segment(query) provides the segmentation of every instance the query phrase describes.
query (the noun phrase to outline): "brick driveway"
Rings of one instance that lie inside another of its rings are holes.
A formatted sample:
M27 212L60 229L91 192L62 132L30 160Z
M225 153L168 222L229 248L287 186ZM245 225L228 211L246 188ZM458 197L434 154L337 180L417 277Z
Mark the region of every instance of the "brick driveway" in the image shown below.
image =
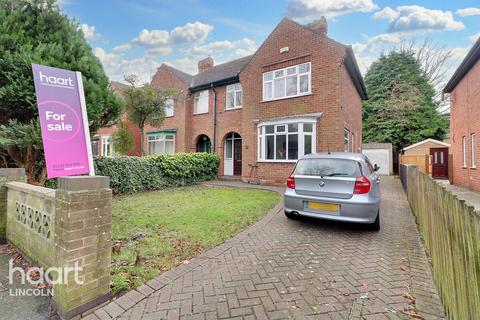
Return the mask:
M384 176L382 183L382 230L378 233L363 230L356 226L308 220L287 220L279 205L261 221L225 243L181 266L150 281L90 315L90 319L224 319L410 319L409 310L417 310L417 319L439 319L444 317L443 310L411 212L398 179Z

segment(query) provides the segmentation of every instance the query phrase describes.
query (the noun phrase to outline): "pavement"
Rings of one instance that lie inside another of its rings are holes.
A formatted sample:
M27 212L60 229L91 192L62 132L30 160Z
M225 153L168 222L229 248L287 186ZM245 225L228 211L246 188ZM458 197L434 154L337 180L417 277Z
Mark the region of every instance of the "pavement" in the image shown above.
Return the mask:
M223 244L191 260L189 264L182 265L147 282L87 316L87 320L114 319L445 319L444 310L433 282L429 264L407 200L398 178L383 176L381 184L382 201L381 208L381 230L377 232L367 231L362 226L306 219L289 220L284 216L281 204L277 205L266 217ZM233 181L226 182L219 181L211 184L235 187L256 187ZM279 188L259 187L275 191Z
M18 276L13 276L14 281L12 285L9 282L9 276L8 265L12 255L0 249L0 320L33 320L58 319L55 317L49 317L49 309L50 303L48 298L44 296L24 296L23 290L32 289L33 287L27 283L22 285ZM15 267L21 267L23 263L19 262L14 264Z

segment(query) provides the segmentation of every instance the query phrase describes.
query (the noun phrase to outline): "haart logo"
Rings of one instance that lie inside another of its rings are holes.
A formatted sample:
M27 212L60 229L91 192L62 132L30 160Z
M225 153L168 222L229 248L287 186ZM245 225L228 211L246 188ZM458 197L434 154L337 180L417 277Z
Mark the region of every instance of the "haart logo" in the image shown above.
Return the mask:
M44 75L40 70L39 75L41 84L50 86L66 88L74 88L74 83L72 78L71 77L65 78L52 76Z

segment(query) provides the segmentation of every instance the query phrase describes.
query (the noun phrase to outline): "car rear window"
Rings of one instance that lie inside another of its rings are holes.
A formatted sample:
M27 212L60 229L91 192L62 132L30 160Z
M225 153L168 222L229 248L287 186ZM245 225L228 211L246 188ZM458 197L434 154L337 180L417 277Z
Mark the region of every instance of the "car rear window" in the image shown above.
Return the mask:
M345 159L318 158L316 159L303 159L298 161L295 169L294 174L302 175L319 176L327 176L350 177L357 177L361 176L361 173L359 165L357 161Z

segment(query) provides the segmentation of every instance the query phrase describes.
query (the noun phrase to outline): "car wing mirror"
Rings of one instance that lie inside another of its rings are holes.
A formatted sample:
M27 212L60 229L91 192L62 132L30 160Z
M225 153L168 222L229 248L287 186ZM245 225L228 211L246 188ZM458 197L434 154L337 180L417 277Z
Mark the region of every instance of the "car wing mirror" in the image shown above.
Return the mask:
M376 172L380 169L380 168L376 163L373 168L375 173Z

